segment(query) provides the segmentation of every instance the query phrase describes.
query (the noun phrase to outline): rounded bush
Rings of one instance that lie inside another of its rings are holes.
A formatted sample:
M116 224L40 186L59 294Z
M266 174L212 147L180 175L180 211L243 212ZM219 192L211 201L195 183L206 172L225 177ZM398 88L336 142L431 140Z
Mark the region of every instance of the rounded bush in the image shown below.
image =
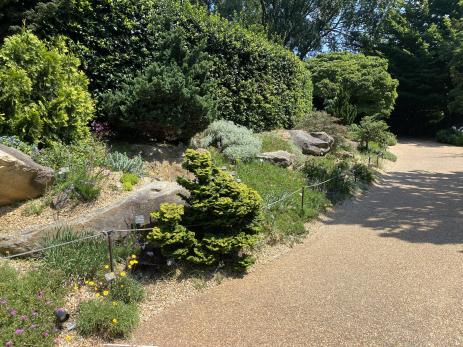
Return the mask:
M300 59L280 45L269 42L265 36L248 31L236 23L231 23L217 15L211 15L201 7L192 5L188 2L167 0L82 1L53 0L48 3L37 6L29 18L35 31L44 37L59 34L68 35L75 43L75 49L83 60L85 70L92 80L91 87L97 97L108 91L113 92L110 103L105 104L104 111L110 114L112 125L126 127L120 130L140 129L136 124L145 124L145 129L155 132L158 126L164 127L163 123L174 124L173 132L196 127L198 120L212 121L209 116L214 115L215 119L226 119L257 131L283 127L290 128L307 112L312 109L312 86L310 73ZM181 53L199 50L209 56L210 68L207 78L203 80L204 74L190 74L188 68L195 65ZM132 81L154 63L165 66L157 79L142 74L141 80ZM196 101L197 97L205 98L201 91L205 84L215 82L215 88L207 88L214 103ZM187 92L175 87L174 81L185 84ZM130 97L126 84L137 86ZM193 125L189 123L192 105L195 109ZM173 37L181 44L172 44ZM173 112L178 108L185 112ZM139 111L133 113L127 109ZM135 100L128 100L133 96Z
M0 50L0 133L7 135L17 135L21 140L36 144L48 144L58 141L68 142L84 138L89 135L88 123L92 119L94 112L93 102L87 89L88 81L84 73L78 70L80 64L78 59L69 54L65 43L62 39L56 41L55 45L48 45L40 40L29 31L23 31L19 34L6 38Z

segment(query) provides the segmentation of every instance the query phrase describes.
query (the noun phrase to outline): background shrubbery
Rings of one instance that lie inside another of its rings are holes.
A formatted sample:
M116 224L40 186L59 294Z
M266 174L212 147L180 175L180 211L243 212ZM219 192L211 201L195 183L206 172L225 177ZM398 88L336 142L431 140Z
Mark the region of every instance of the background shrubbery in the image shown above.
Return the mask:
M436 136L438 141L444 143L450 144L458 146L463 146L463 132L456 129L451 128L449 129L443 129L439 131L438 131Z
M47 44L39 40L35 35L28 31L22 31L21 33L7 38L0 50L0 133L7 135L14 135L27 142L37 144L48 144L58 141L68 142L84 138L89 135L88 123L93 118L94 106L91 97L87 90L88 81L84 73L78 70L80 64L78 59L69 54L67 47L63 39L56 40L54 44Z
M256 130L263 130L281 127L292 127L311 107L312 87L310 73L296 56L279 45L271 43L263 36L251 32L236 24L230 23L216 15L209 15L203 8L168 0L130 0L110 2L54 0L46 4L38 6L32 13L29 20L36 33L43 37L61 34L69 36L74 42L74 48L84 62L83 66L92 81L91 87L96 98L107 91L115 92L104 104L104 110L110 114L115 126L121 121L124 126L131 127L152 122L153 135L158 136L155 127L174 126L170 131L174 134L188 130L188 118L181 118L181 112L193 107L196 116L191 128L204 125L202 119L208 120L212 105L201 101L205 80L201 69L203 65L196 65L189 61L187 52L195 52L199 49L209 56L208 64L212 64L209 73L210 77L216 84L216 88L209 88L209 98L217 101L216 118L223 118ZM173 32L182 46L181 55L172 60L172 39ZM165 125L158 121L159 109L168 109L172 118L167 120ZM166 56L169 62L165 68L155 65L145 72L150 64L166 64ZM128 82L126 78L134 78L138 72L143 73L136 79ZM181 107L177 110L171 108L178 102ZM185 85L187 92L175 85ZM128 86L136 86L132 92ZM148 108L156 102L156 108ZM130 110L140 111L134 115ZM189 74L188 67L194 70ZM154 71L159 77L154 78ZM136 100L128 100L133 96Z

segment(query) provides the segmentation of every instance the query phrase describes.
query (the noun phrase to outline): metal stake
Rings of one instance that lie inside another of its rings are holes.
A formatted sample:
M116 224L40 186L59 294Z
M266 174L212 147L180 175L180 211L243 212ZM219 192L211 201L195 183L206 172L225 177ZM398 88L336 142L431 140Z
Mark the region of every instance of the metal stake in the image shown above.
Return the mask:
M111 272L115 273L113 272L115 271L114 269L113 252L112 235L113 231L111 230L107 232L108 245L109 257Z
M304 208L305 192L305 186L302 187L301 203L301 213L304 213Z

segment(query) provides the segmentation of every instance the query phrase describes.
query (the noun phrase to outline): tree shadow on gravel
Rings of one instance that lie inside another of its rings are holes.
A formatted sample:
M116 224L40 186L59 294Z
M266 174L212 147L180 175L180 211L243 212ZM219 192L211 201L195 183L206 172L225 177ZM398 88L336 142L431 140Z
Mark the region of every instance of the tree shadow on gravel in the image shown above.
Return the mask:
M379 236L396 238L413 243L430 243L439 245L463 243L463 172L443 173L437 173L417 171L409 172L390 172L379 179L378 184L374 187L364 196L353 202L349 209L332 217L336 217L326 223L331 224L359 225L379 231Z

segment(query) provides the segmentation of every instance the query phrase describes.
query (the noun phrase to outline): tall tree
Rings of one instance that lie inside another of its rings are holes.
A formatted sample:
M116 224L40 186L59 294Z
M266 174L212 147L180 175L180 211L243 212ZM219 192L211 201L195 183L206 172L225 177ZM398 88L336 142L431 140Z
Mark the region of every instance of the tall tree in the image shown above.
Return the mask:
M449 94L454 87L451 77L450 66L453 57L458 53L455 48L459 41L459 36L455 23L463 16L463 2L459 0L401 0L395 10L389 14L382 29L370 43L363 48L369 53L376 53L388 59L390 63L390 70L393 76L399 80L399 96L394 114L391 118L392 125L398 130L413 133L419 133L432 130L451 115L449 108ZM459 79L455 69L455 80Z

